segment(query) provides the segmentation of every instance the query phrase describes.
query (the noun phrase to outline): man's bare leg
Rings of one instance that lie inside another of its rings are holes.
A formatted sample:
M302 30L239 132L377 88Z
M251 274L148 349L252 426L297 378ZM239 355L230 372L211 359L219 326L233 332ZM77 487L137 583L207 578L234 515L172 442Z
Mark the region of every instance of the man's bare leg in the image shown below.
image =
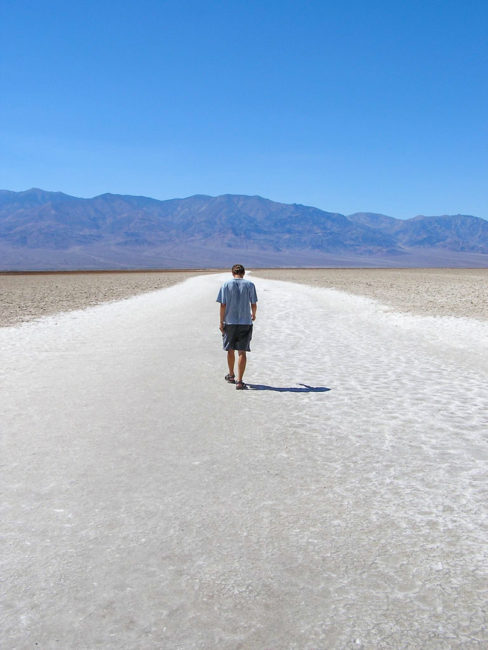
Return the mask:
M237 382L242 382L244 373L246 368L247 356L246 351L242 350L238 350L238 370L237 379L236 377Z
M235 353L234 350L228 350L227 353L227 359L229 371L229 375L234 376L235 357Z

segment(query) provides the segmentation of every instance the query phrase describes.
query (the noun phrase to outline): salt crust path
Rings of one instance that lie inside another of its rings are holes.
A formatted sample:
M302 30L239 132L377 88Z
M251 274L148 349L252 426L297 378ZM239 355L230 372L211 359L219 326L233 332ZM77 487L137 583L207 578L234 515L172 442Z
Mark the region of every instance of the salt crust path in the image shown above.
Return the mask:
M488 587L487 444L488 324L461 319L427 318L396 314L369 300L335 291L257 279L260 303L247 380L262 389L239 392L223 381L225 367L214 300L223 276L202 276L168 289L0 331L1 357L2 604L0 642L1 648L487 648L488 638L486 605Z

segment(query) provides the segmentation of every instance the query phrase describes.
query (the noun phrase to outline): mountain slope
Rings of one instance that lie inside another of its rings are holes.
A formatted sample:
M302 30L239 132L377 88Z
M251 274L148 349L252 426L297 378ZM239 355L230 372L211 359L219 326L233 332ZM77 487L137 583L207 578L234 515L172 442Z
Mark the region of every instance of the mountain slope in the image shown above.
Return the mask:
M258 196L224 195L216 197L202 195L162 201L146 197L105 194L89 199L76 198L62 193L33 189L23 192L0 191L0 268L73 268L218 266L225 265L237 257L253 265L377 265L381 266L428 265L431 258L434 265L485 265L483 255L488 254L488 222L472 216L417 217L405 221L372 213L357 213L348 217L304 205L278 203Z
M394 234L402 222L398 219L381 214L361 212L348 215L349 220L355 223L365 225L372 228L377 229L385 233Z
M473 216L464 215L447 216L433 217L418 216L403 223L401 228L397 232L397 240L402 246L411 247L439 247L454 251L464 251L484 253L488 253L488 222Z
M372 213L356 213L348 217L351 221L372 227L394 237L397 245L406 248L440 248L452 251L474 252L488 254L488 221L469 215L418 216L405 220L401 220L386 216Z
M252 245L260 249L307 248L330 251L353 250L359 253L373 253L379 250L395 250L395 243L390 236L360 224L354 224L342 215L325 212L312 207L276 203L263 198L232 195L213 197L200 196L162 201L147 198L106 194L90 199L64 198L58 195L52 199L45 193L41 202L37 189L0 205L0 238L8 244L31 248L53 247L60 248L103 242L108 245L127 246L150 246L210 240L221 245L235 247Z

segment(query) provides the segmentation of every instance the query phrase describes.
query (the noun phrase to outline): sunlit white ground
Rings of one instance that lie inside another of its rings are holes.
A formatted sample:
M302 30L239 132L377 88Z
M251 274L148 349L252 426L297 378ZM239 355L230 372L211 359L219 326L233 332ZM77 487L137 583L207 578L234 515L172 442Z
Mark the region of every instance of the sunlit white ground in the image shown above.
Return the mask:
M488 324L464 319L434 318L399 315L371 301L331 290L256 279L260 302L246 379L254 388L243 393L222 381L226 370L218 326L217 290L225 276L200 276L180 286L0 331L1 427L1 582L0 648L18 648L480 648L487 648L488 545Z

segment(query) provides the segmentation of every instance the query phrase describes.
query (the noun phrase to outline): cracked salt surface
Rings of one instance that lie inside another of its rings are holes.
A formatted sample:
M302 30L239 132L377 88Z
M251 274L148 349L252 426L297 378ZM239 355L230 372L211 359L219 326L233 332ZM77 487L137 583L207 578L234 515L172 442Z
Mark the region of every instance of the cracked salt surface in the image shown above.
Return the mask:
M0 331L2 533L0 647L15 648L239 648L487 648L488 418L488 323L456 318L430 318L398 314L372 301L331 290L256 278L260 302L246 380L261 390L236 391L222 380L226 370L217 324L216 292L224 276L202 276L168 289Z

